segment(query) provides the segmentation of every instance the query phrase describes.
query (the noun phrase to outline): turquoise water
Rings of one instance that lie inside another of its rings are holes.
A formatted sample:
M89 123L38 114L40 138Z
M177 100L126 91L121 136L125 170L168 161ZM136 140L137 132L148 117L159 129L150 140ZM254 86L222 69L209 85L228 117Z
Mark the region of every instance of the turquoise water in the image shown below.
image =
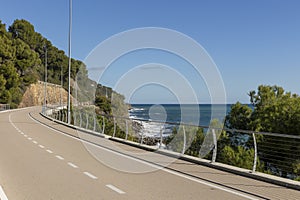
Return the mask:
M227 114L230 110L232 104L213 104L215 105L209 104L186 104L182 105L176 104L164 104L160 105L144 104L132 104L129 113L131 118L136 119L149 120L153 120L176 123L180 123L180 122L204 126L209 126L211 119L215 118L222 122Z

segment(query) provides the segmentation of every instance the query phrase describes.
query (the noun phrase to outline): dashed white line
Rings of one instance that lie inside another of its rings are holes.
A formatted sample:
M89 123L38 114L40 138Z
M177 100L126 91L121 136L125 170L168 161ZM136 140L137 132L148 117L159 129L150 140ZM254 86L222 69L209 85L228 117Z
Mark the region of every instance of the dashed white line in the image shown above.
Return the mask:
M78 166L70 162L68 162L68 165L74 168L78 168Z
M48 149L49 150L45 150L49 153L52 154L54 152L52 151Z
M24 137L28 137L25 133Z
M46 148L42 145L39 145L39 147L43 149L44 148Z
M78 138L75 138L63 132L50 127L36 120L29 115L32 120L41 125L53 131L61 134L74 140L80 141L84 143L95 147L112 153L129 159L134 160L152 167L155 168L163 170L163 171L186 179L189 180L217 189L245 198L252 200L256 200L256 198L254 198L245 194L232 190L207 182L185 175L168 169L163 168L154 164L148 163L145 161L140 160L136 158L113 151L92 143L90 142L88 142ZM85 172L84 174L88 176Z
M110 184L108 184L105 186L116 192L120 194L125 194L125 192L114 186Z
M58 155L55 156L55 157L61 160L64 160L64 158Z
M4 192L4 191L1 185L0 186L0 199L3 200L8 200L8 199L5 193Z
M33 139L30 137L26 139L31 140Z
M37 141L33 141L34 144L37 144Z
M24 135L23 131L22 133L21 131L20 134Z
M85 175L93 179L97 179L99 178L95 176L88 172L84 172Z

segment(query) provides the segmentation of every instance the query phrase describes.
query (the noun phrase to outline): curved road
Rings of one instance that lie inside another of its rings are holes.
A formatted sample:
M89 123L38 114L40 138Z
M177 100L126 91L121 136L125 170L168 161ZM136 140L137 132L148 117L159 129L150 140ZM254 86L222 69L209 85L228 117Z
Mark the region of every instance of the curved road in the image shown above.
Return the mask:
M79 134L76 130L65 127L48 120L39 115L40 107L30 108L0 113L0 200L73 200L80 199L84 200L101 199L220 199L300 199L300 191L293 190L210 168L179 160L172 161L164 168L159 168L163 163L169 161L169 157L147 153L146 151L114 142L103 138ZM120 167L127 167L134 170L143 170L145 173L133 173L117 170L106 162L120 163ZM127 155L122 150L133 153Z

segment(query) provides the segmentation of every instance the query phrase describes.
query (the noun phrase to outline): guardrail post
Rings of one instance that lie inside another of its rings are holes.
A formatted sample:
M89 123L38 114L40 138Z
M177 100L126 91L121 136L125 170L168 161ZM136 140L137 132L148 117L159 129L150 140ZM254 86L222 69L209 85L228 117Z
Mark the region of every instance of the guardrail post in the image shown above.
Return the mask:
M257 144L255 134L256 133L252 133L253 140L254 146L254 158L252 172L253 174L256 170L257 162Z
M79 121L80 124L79 127L82 128L82 112L81 111L79 112L80 116L79 114L80 119L80 123Z
M159 148L163 147L162 146L162 139L163 141L162 133L163 125L160 129L160 141Z
M67 116L68 118L67 114L68 115L66 110L65 113L65 122L67 122Z
M126 130L126 135L125 140L129 139L128 138L128 122L125 118Z
M186 150L186 135L185 128L183 125L183 140L184 138L183 145L182 154L184 154Z
M114 116L113 118L114 124L113 137L115 137L116 131L116 121Z
M65 112L63 110L62 113L62 120L60 121L64 122L65 118L64 120L65 116Z
M75 109L73 113L74 117L74 126L77 126L77 119Z
M144 137L143 139L144 133L143 131L142 131L140 143L142 146L143 143L143 141Z
M89 116L87 112L86 114L86 129L88 129L89 121Z
M103 115L102 117L103 121L102 128L102 134L105 134L105 119Z
M58 111L58 115L57 116L59 121L60 121L61 115L61 113L59 109Z
M96 115L94 113L93 118L94 121L92 122L94 122L93 127L93 131L96 131Z
M215 131L215 129L212 129L213 139L213 143L214 145L212 158L211 162L214 163L216 161L217 151L217 141Z

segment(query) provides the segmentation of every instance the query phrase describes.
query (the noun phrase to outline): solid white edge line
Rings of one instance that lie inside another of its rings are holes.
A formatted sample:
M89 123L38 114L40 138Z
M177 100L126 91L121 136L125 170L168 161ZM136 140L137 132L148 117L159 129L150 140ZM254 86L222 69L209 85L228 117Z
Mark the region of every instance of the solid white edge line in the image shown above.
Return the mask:
M218 189L235 195L243 197L247 199L253 200L257 200L258 199L251 196L249 196L240 192L236 192L236 191L219 186L211 183L194 178L174 171L169 170L159 166L149 163L145 161L140 160L136 158L131 157L105 148L97 145L90 142L85 141L81 139L74 137L62 132L45 125L38 121L33 118L28 114L31 119L37 123L55 132L60 133L60 134L73 139L93 146L104 150L118 155L147 165L164 171L171 174L190 180L204 185Z
M68 165L74 168L80 168L78 166L70 162L68 162Z
M92 174L88 172L83 172L85 175L93 179L98 179L98 177L97 177Z
M1 185L0 186L0 199L3 200L8 200L8 199Z
M114 186L110 184L108 184L105 186L116 192L120 194L125 194L125 192Z

